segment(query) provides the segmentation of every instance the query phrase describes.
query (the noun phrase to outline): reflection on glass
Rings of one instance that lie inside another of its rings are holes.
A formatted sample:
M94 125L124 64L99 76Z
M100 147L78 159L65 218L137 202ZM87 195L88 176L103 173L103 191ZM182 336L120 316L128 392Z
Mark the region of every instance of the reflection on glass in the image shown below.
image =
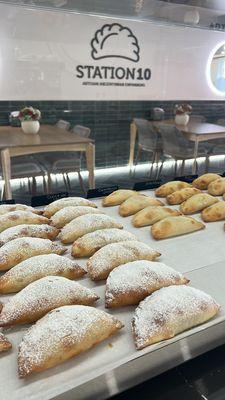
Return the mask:
M216 51L213 57L210 70L211 80L216 89L220 91L225 93L225 44L224 44Z

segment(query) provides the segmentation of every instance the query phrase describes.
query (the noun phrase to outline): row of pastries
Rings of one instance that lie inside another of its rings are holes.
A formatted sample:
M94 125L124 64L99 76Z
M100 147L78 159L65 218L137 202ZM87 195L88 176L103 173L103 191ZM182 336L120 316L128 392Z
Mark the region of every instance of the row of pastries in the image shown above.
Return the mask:
M18 358L19 377L26 377L34 372L42 371L60 363L90 348L123 328L123 323L108 313L92 306L100 299L95 291L73 281L87 274L93 281L106 280L105 293L105 307L109 309L131 305L137 306L132 321L132 330L136 348L140 349L162 340L168 339L185 330L202 323L216 315L220 308L216 301L203 292L187 285L190 281L177 271L156 260L161 254L138 240L136 236L122 229L122 224L98 210L95 204L85 199L73 197L55 201L45 208L44 213L23 205L7 206L0 206L0 223L2 218L4 222L0 235L0 270L8 271L0 277L0 294L17 293L1 306L0 327L6 327L37 322L27 330L19 347ZM79 266L76 262L63 256L67 248L54 242L57 237L65 244L72 243L72 254L75 258L88 257L86 269ZM0 352L8 349L12 346L2 332L0 338Z

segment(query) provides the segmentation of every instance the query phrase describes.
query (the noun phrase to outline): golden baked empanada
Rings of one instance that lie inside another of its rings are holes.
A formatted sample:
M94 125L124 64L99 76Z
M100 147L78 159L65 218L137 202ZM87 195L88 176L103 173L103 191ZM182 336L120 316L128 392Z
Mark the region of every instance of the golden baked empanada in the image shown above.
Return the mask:
M113 192L107 196L102 200L102 204L104 207L120 205L123 202L130 197L136 194L137 194L137 192L133 190L130 190L120 189L118 190Z
M60 210L53 215L51 219L51 225L52 225L58 228L61 228L76 218L83 215L90 214L104 214L104 212L103 211L96 208L85 206L69 206Z
M185 188L191 187L191 185L185 182L181 181L171 181L162 185L158 188L155 191L155 195L158 197L166 197L174 192L182 189Z
M181 215L181 212L167 207L155 206L149 206L140 211L133 216L132 220L132 224L136 227L141 227L149 225L152 225L160 220L161 220L169 216L176 216Z
M44 217L40 215L35 214L29 211L14 211L1 215L0 218L0 232L1 232L11 227L23 224L48 224L50 223L49 219Z
M225 192L225 178L220 177L220 178L217 179L211 182L208 186L208 193L215 196L219 196L224 194Z
M201 190L203 190L207 189L209 184L215 180L219 179L220 177L220 175L213 173L206 173L195 179L192 183L193 186Z
M112 243L107 245L100 249L88 260L87 265L87 269L91 279L95 281L106 279L111 271L115 268L122 264L133 261L140 260L147 260L151 261L154 260L161 255L161 254L153 249L147 245L138 241L127 241L123 242L117 243Z
M0 277L0 293L4 294L9 293L17 292L21 290L29 284L37 280L46 276L62 276L69 279L76 279L81 277L87 272L76 263L68 258L54 254L45 254L32 257L18 264Z
M104 214L88 214L79 217L71 221L71 222L64 226L59 236L61 241L66 244L71 243L78 239L80 237L88 233L93 232L97 230L104 229L115 228L122 229L123 225L112 218Z
M188 199L180 205L180 210L183 214L187 215L195 213L201 211L205 208L210 206L215 203L219 201L218 199L206 193L201 193L195 195Z
M0 332L0 353L8 350L12 348L12 346L8 339L7 339L5 335L2 335L4 334Z
M9 299L3 307L0 316L0 327L6 327L21 324L31 323L39 319L51 310L66 305L79 304L90 305L100 298L91 290L73 281L63 277L53 276L49 276L40 279L30 284L18 293Z
M225 202L223 201L219 201L218 203L214 204L211 206L204 209L201 214L202 219L206 222L211 222L223 220L225 219Z
M186 284L190 281L187 279L178 272L162 263L141 260L127 263L119 266L110 272L106 282L105 305L108 308L112 308L137 304L146 297L160 288L172 285L181 285Z
M58 211L66 207L71 206L87 206L97 208L96 204L84 198L80 197L66 197L68 198L63 198L55 201L46 206L44 210L44 216L49 218L53 215Z
M91 348L95 345L103 341L123 327L122 323L117 319L111 315L101 310L92 307L77 305L72 306L64 306L50 312L29 329L25 334L19 347L18 362L19 377L23 378L35 372L39 372L55 366Z
M34 213L37 214L41 215L44 212L36 209L30 206L29 206L22 204L2 204L4 205L0 205L0 215L2 215L10 212L17 211L29 211Z
M8 242L17 238L26 237L34 237L53 240L57 237L60 231L54 227L51 226L46 224L37 225L37 224L32 225L22 224L7 229L0 233L0 246L1 246Z
M139 194L129 198L120 205L119 210L119 214L124 217L132 215L136 213L146 207L151 206L164 206L164 204L160 201L156 199L145 195Z
M141 302L135 311L134 317L132 321L132 327L136 348L140 349L157 342L171 338L180 333L207 321L216 315L219 311L220 307L211 296L197 289L184 285L179 286L170 286L159 290L154 293Z
M3 245L0 249L0 270L7 270L13 267L19 263L31 257L43 254L48 254L53 253L58 254L62 254L68 249L53 242L48 239L32 238L21 238L15 239Z
M199 193L202 192L198 189L189 187L190 188L184 188L180 190L176 191L171 194L167 196L167 202L171 205L175 205L180 204L194 195Z
M198 221L193 218L184 216L177 216L173 217L168 217L154 224L151 228L151 232L154 239L163 239L171 237L178 236L189 233L197 231L205 228L204 224Z
M108 229L98 230L94 232L87 234L76 240L73 244L71 253L73 257L87 257L92 255L98 250L102 247L106 245L111 243L115 243L129 240L137 240L136 236L131 233L127 231L115 228L111 228L113 229Z

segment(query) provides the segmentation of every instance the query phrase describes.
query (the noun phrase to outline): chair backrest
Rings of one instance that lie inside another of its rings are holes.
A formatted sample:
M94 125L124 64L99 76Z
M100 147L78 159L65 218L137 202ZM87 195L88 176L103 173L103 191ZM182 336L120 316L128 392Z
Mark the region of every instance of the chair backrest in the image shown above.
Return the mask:
M63 120L59 120L55 125L56 127L64 130L69 130L71 124L67 121Z
M91 132L90 128L80 125L75 125L71 131L72 132L80 136L85 137L89 137L91 133Z
M219 125L225 126L225 119L218 119L217 122L218 126Z
M152 125L148 120L138 118L134 118L134 122L137 128L138 138L138 144L144 148L147 149L151 150L155 150L158 145L159 137L158 133Z
M190 148L190 143L176 127L177 126L163 124L159 126L159 130L161 134L163 145L163 152L172 156L179 153L185 153L185 151L189 146Z
M206 118L202 115L191 115L190 117L190 121L198 123L205 122L206 122Z

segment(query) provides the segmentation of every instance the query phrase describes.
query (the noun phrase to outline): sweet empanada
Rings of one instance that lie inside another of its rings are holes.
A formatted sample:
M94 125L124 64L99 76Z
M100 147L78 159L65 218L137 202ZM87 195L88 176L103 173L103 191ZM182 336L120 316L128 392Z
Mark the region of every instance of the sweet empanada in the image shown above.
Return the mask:
M5 335L2 335L4 334L0 332L0 353L8 350L12 348L12 346L8 339L7 339Z
M87 272L76 263L68 258L54 254L45 254L32 257L18 264L0 277L0 293L4 294L9 293L17 292L21 290L29 284L41 278L48 276L62 276L69 279L76 279L81 277Z
M35 372L39 372L55 366L91 348L95 345L103 341L123 327L123 325L119 320L103 311L92 307L77 305L72 306L64 306L50 312L29 329L25 334L19 347L18 362L19 377L23 378Z
M34 213L37 214L41 215L44 212L36 209L30 206L29 206L22 204L2 204L4 205L0 205L0 215L2 215L10 212L17 211L29 211Z
M136 227L141 227L149 225L152 225L160 220L161 220L169 216L176 216L181 215L181 212L177 210L171 209L167 207L155 206L149 206L140 211L133 216L132 220L132 224Z
M171 194L167 196L167 202L171 205L175 205L180 204L194 195L199 193L202 192L198 189L189 187L190 188L184 188L180 190L176 191Z
M53 242L48 239L32 238L21 238L15 239L3 245L0 249L0 270L7 270L13 267L23 261L31 257L43 254L48 254L53 253L58 254L62 254L68 249Z
M136 236L129 232L115 228L111 228L113 229L108 229L98 230L94 232L87 234L76 240L73 244L71 253L73 257L87 257L92 255L98 250L104 246L111 243L115 243L129 240L137 240Z
M116 191L107 196L102 200L102 204L104 207L113 206L119 205L130 197L136 194L137 194L137 192L133 190L130 190L120 189Z
M88 260L87 265L87 269L90 276L92 280L96 281L106 279L111 271L115 268L122 264L133 261L140 260L147 260L151 261L154 260L161 255L161 254L153 249L147 245L138 241L126 241L124 242L116 243L112 243L107 245L100 249Z
M214 196L219 196L224 194L225 192L225 178L220 177L220 178L217 179L211 182L208 186L208 193Z
M44 217L40 215L35 214L29 211L12 211L14 212L9 212L0 216L0 232L1 232L11 227L23 224L48 224L50 223L49 219Z
M162 185L158 188L155 191L155 195L158 197L166 197L174 192L182 189L185 188L191 187L191 185L185 182L181 181L171 181Z
M162 263L141 260L127 263L119 266L110 272L106 282L105 303L106 308L112 308L137 304L146 297L160 288L172 285L182 285L186 284L190 281L187 279L178 272Z
M46 224L36 225L32 225L22 224L7 229L0 233L0 246L1 246L10 241L18 238L25 237L34 237L53 240L57 237L60 231L54 227L51 226Z
M63 228L60 234L60 239L64 244L72 243L80 237L88 233L94 232L94 231L102 229L116 228L121 229L123 228L123 225L112 218L104 214L88 214L79 217L73 220Z
M180 210L183 214L187 215L195 213L201 211L205 208L210 206L215 203L219 201L218 199L206 193L201 193L195 195L188 199L180 205Z
M207 189L209 184L215 180L219 179L220 177L220 175L213 173L206 173L195 179L192 183L193 186L201 190L203 190Z
M163 239L171 237L178 236L189 233L197 231L205 228L204 224L198 221L193 218L184 216L177 216L173 217L168 217L154 224L151 228L151 232L154 239Z
M21 324L31 323L41 318L51 310L66 305L79 304L88 305L92 304L100 298L91 290L73 281L63 277L53 276L49 276L40 279L30 284L18 293L9 299L3 307L0 316L0 327L6 327Z
M58 228L61 228L76 218L83 215L90 214L104 214L104 212L96 208L85 206L69 206L60 210L53 215L51 219L51 225L52 225Z
M154 343L171 338L180 333L207 321L216 315L219 311L220 307L212 297L204 292L189 286L182 285L180 286L170 286L159 290L154 293L141 302L135 311L134 317L132 321L132 327L136 348L141 349Z
M214 204L211 206L204 209L201 214L202 219L206 222L211 222L223 220L225 219L225 202L223 201L219 201L218 203Z
M80 197L66 197L68 198L63 198L55 201L46 206L44 210L44 216L49 218L53 216L56 212L66 207L71 206L88 206L90 207L97 208L96 204L84 198Z
M120 205L119 210L119 214L124 217L132 215L145 208L145 207L152 206L164 206L164 204L160 201L156 199L145 195L139 194L129 198Z

